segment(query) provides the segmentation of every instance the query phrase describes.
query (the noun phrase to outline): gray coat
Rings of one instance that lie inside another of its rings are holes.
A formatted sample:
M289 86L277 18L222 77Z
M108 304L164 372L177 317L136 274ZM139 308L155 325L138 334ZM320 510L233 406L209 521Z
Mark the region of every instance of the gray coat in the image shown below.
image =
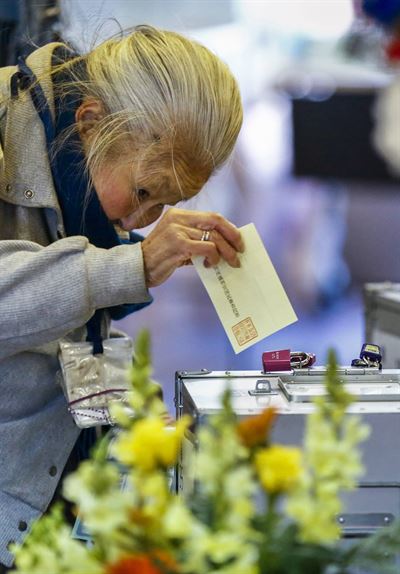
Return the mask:
M144 280L141 244L119 246L106 250L95 247L83 236L65 237L61 213L54 188L46 147L44 132L29 95L20 94L15 100L10 98L10 79L17 68L7 67L0 70L0 563L10 566L14 558L7 549L9 541L21 541L28 530L30 523L45 511L51 499L66 461L79 433L68 411L62 391L54 379L59 366L57 355L59 339L67 336L75 341L85 339L85 324L96 309L127 303L145 302L150 299ZM50 69L52 52L57 44L51 44L35 51L28 59L28 64L39 79L54 114L51 77L45 75ZM103 335L108 336L109 321L104 321Z

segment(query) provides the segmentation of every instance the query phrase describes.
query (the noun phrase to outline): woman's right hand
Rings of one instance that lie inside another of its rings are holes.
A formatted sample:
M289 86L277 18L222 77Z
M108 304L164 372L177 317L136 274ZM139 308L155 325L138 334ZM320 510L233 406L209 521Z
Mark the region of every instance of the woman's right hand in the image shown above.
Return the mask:
M177 268L190 263L192 256L204 256L204 264L209 267L217 265L221 258L233 267L240 267L238 252L244 252L244 245L238 228L218 213L193 211L175 208L170 208L161 218L156 226L142 243L146 283L148 288L162 284ZM204 231L210 231L208 240L202 240Z

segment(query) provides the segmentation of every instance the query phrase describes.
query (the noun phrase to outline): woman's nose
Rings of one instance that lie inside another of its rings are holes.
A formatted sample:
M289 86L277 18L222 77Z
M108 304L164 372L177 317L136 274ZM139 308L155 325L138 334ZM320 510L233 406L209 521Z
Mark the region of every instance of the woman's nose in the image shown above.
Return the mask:
M142 213L135 212L124 218L120 219L121 227L127 231L131 231L135 229L139 229L147 226L153 223L161 216L164 206L162 205L156 205Z

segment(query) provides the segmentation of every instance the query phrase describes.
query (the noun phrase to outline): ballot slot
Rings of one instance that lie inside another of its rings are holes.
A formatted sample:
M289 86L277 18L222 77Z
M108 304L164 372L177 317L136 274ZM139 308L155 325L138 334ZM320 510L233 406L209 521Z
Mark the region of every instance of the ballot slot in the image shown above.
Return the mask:
M356 401L361 402L365 402L378 401L376 402L400 401L400 381L399 376L390 373L386 374L380 374L374 377L371 373L355 374L344 374L340 373L340 382L345 385L346 390L354 396ZM312 402L314 398L321 396L325 396L327 393L324 381L324 375L322 373L312 376L308 375L280 376L277 382L280 389L288 401L293 402Z

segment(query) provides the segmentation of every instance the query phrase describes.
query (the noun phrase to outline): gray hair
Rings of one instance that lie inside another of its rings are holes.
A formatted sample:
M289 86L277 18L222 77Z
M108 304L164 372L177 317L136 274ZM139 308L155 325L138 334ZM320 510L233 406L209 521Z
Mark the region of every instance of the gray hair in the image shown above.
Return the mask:
M189 188L198 191L214 170L223 164L232 152L242 123L242 108L238 85L227 66L207 48L174 32L164 31L148 26L139 26L125 37L107 40L82 58L86 63L86 74L79 74L80 67L71 66L72 74L71 86L78 88L84 98L91 98L100 102L104 110L104 117L93 126L93 134L85 152L88 171L94 174L109 158L118 159L123 149L132 150L132 142L139 153L144 170L161 171L169 164L181 189Z

